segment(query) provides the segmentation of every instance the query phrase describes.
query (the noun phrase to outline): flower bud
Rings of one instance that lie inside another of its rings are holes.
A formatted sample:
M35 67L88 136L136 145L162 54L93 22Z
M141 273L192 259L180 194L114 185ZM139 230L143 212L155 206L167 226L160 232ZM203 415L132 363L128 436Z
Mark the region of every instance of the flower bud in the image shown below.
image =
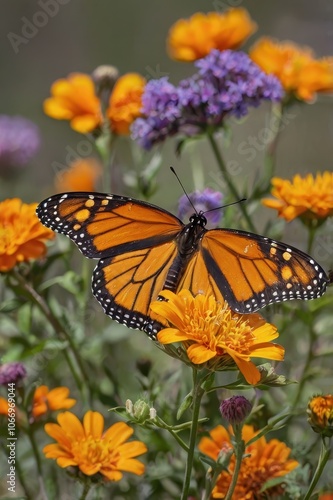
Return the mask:
M116 82L119 76L119 71L115 66L109 65L102 65L95 68L91 75L96 87L96 92L97 96L103 100L107 101Z
M133 416L138 422L143 423L148 419L150 418L150 408L149 404L145 401L141 399L139 399L134 403L133 412Z
M252 404L243 396L231 396L233 397L223 400L220 405L220 410L221 414L231 425L236 424L242 423L250 413L252 409Z
M314 431L323 435L324 436L329 437L333 436L333 395L327 394L329 395L321 395L315 396L309 401L307 410L308 416L308 421Z
M10 363L6 363L0 366L0 384L5 386L10 383L16 383L23 379L26 375L26 370L23 364L19 362L14 362Z

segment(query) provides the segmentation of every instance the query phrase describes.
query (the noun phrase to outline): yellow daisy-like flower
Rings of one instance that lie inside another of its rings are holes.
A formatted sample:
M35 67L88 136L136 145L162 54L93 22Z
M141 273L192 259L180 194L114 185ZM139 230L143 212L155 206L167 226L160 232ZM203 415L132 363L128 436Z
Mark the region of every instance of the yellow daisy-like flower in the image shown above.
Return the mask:
M124 471L142 475L145 469L144 464L134 458L148 451L146 445L139 441L126 442L133 433L133 429L123 422L119 422L111 426L103 434L104 424L104 418L99 412L88 411L83 418L83 425L77 417L71 412L60 413L57 418L58 424L51 423L45 424L45 431L58 443L45 446L43 450L46 458L56 459L59 466L63 468L71 466L77 466L83 474L90 476L99 473L112 481L117 481L121 479Z
M107 114L110 121L111 129L115 134L122 135L129 135L130 131L130 126L136 118L138 118L141 114L142 101L141 100L144 89L147 81L140 75L136 73L128 73L118 79L115 84L111 94Z
M276 439L273 439L267 442L264 436L247 446L245 452L245 457L242 462L236 487L232 498L239 500L264 500L269 494L269 498L273 498L281 492L281 486L270 488L261 494L260 491L266 482L272 479L284 476L293 470L299 465L297 461L289 458L291 449L282 442ZM219 425L210 432L210 437L203 437L200 441L198 447L201 452L216 461L221 452L232 450L232 443L231 436L223 426ZM235 457L233 454L228 467L229 471L224 471L220 474L212 493L212 498L224 498L228 490L235 465ZM257 434L252 426L246 424L242 430L242 437L246 443Z
M309 416L308 420L314 431L322 434L328 436L333 436L333 395L328 395L321 395L313 397L309 402L307 412Z
M218 303L213 296L198 295L194 298L188 290L181 290L178 295L166 290L160 294L167 301L156 301L151 304L152 311L173 326L160 331L157 336L159 343L168 344L176 342L183 342L189 359L194 364L202 364L210 361L211 366L216 366L216 361L221 361L225 366L235 363L249 384L255 384L259 382L260 376L259 370L250 359L256 357L278 360L282 360L284 356L284 350L282 346L270 342L279 336L276 327L264 321L259 314L243 315L236 314L229 308L227 303Z
M85 159L79 159L70 164L69 169L59 172L56 178L56 188L57 192L80 191L96 191L96 183L102 172L102 168L98 161L93 158L87 158Z
M201 58L205 56L213 49L224 50L238 48L257 28L256 24L252 21L247 11L242 8L232 8L223 13L211 12L206 14L202 13L196 13L191 18L178 20L170 29L167 40L167 49L170 57L180 61L193 61Z
M0 415L3 415L8 416L8 412L9 406L8 402L5 398L1 397L0 398Z
M35 212L37 204L25 204L18 197L0 202L0 272L6 272L12 269L16 264L34 259L42 257L46 252L45 240L54 238L54 232L44 227L39 221Z
M92 131L102 124L102 115L100 101L95 93L95 88L93 80L89 75L80 73L74 73L69 75L67 79L58 79L51 87L51 97L44 101L44 112L50 117L61 120L69 120L72 128L78 132L83 133L87 133Z
M70 392L68 388L61 386L51 390L45 385L43 385L38 387L35 391L33 398L33 402L32 413L33 417L36 418L50 411L54 411L68 409L76 404L76 400L68 397Z
M253 61L257 64L267 73L271 73L278 77L287 93L294 93L300 99L306 101L312 100L317 92L329 92L333 91L333 58L315 59L312 50L306 47L302 48L291 42L284 42L280 43L267 37L263 37L250 49L249 54Z
M299 175L295 175L291 181L276 177L271 180L273 187L271 193L277 199L265 199L261 202L266 206L278 210L278 215L288 222L299 216L304 220L314 220L325 219L333 215L333 173L327 171L323 173L318 173L315 177L309 173L304 179Z

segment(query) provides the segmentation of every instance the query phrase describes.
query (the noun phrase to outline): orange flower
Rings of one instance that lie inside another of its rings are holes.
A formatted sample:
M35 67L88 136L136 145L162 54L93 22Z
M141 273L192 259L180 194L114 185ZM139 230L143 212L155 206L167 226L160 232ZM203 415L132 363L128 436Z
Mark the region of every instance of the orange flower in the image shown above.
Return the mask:
M78 132L83 133L87 133L92 131L102 124L102 116L100 102L98 98L95 94L95 88L92 78L88 75L80 73L74 73L69 75L67 79L59 79L52 85L51 90L52 97L44 100L44 112L50 117L61 120L69 120L72 128Z
M5 272L10 270L18 263L42 257L46 251L45 240L54 238L54 232L44 227L39 221L35 212L37 204L25 204L18 197L0 202L0 272Z
M261 493L259 492L266 482L275 478L284 476L294 469L299 465L297 461L289 458L291 451L284 443L274 438L267 443L265 437L261 437L245 448L245 457L242 462L233 498L237 498L237 500L258 500L266 498L273 498L274 494L280 493L280 487L273 487ZM219 425L210 432L210 437L203 437L200 441L198 447L201 452L216 461L220 453L227 452L233 448L232 443L231 436L223 426ZM224 471L220 474L212 493L212 498L224 498L228 490L235 465L235 458L233 454L228 467L229 471ZM246 443L257 434L252 426L245 424L242 430L243 438Z
M329 394L327 395L323 395L315 396L309 401L308 408L307 412L309 416L308 420L314 431L329 437L333 436L333 395Z
M0 398L0 415L3 415L8 416L8 411L9 407L8 402L5 398L1 397Z
M168 344L175 342L183 342L189 359L193 364L202 364L208 362L207 367L213 369L219 364L225 367L235 363L249 384L256 384L260 379L260 374L258 369L249 358L260 357L277 360L283 360L284 350L280 345L270 342L278 336L276 327L264 321L260 315L256 314L238 315L229 308L227 303L218 303L213 296L198 295L194 298L189 291L185 289L176 294L166 290L159 294L168 301L156 301L151 304L152 311L174 326L161 330L157 336L159 343Z
M266 206L278 210L278 215L289 222L297 217L301 217L303 220L324 219L333 215L333 173L327 171L322 174L318 173L315 178L312 174L308 174L304 179L299 174L295 175L291 181L276 177L272 178L272 195L277 199L265 199L261 202Z
M100 473L112 481L119 481L123 476L122 471L130 472L139 475L144 473L144 464L134 458L148 451L145 444L139 441L126 442L134 432L125 422L119 422L109 427L103 434L104 418L99 412L88 411L84 416L82 425L79 419L71 412L60 413L57 418L58 424L50 423L45 425L45 430L52 438L56 440L58 444L50 444L44 447L43 451L46 457L56 459L59 466L63 468L76 465L84 474L89 476Z
M70 390L66 387L58 387L51 390L45 385L43 385L36 388L33 399L32 415L36 418L48 412L48 410L53 411L65 409L69 409L77 403L75 399L68 398Z
M167 47L170 57L180 61L193 61L205 56L213 49L223 50L228 49L236 49L256 30L257 26L251 19L247 11L242 8L234 8L228 10L222 14L216 12L212 12L205 14L201 13L197 13L188 19L180 19L170 29L167 40Z
M319 495L319 499L317 500L333 500L333 492L326 492Z
M138 118L141 114L140 110L142 106L141 98L145 87L146 81L142 76L136 73L128 73L119 78L116 82L110 97L109 106L107 112L110 122L112 131L116 134L121 135L128 135L130 130L130 126L136 118Z
M96 191L96 182L102 172L99 162L92 158L88 158L86 159L79 159L71 163L68 169L60 172L59 173L56 178L56 188L57 192L80 191Z
M256 63L267 73L272 73L279 78L285 90L289 93L295 93L298 98L302 100L308 101L312 100L317 92L333 91L333 58L315 59L312 50L306 47L302 48L293 43L287 42L280 43L264 36L253 46L249 52L250 57Z

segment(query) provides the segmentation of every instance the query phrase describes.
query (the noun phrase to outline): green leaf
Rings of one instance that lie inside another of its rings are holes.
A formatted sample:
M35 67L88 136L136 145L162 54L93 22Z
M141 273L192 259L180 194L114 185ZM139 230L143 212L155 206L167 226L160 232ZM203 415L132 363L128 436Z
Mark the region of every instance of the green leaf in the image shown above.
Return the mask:
M179 420L183 414L191 405L193 401L193 397L192 393L189 393L184 399L181 404L177 412L177 420Z

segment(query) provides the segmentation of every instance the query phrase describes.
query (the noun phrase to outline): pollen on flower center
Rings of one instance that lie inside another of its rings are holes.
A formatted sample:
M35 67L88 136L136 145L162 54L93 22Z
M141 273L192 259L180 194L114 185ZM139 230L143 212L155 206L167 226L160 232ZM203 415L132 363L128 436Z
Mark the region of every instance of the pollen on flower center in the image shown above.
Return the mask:
M80 462L85 462L90 465L95 464L100 464L100 466L106 465L109 467L115 466L119 457L119 453L116 451L109 450L107 443L101 439L97 439L91 436L89 436L81 440L74 442L72 445L72 451L74 459Z

